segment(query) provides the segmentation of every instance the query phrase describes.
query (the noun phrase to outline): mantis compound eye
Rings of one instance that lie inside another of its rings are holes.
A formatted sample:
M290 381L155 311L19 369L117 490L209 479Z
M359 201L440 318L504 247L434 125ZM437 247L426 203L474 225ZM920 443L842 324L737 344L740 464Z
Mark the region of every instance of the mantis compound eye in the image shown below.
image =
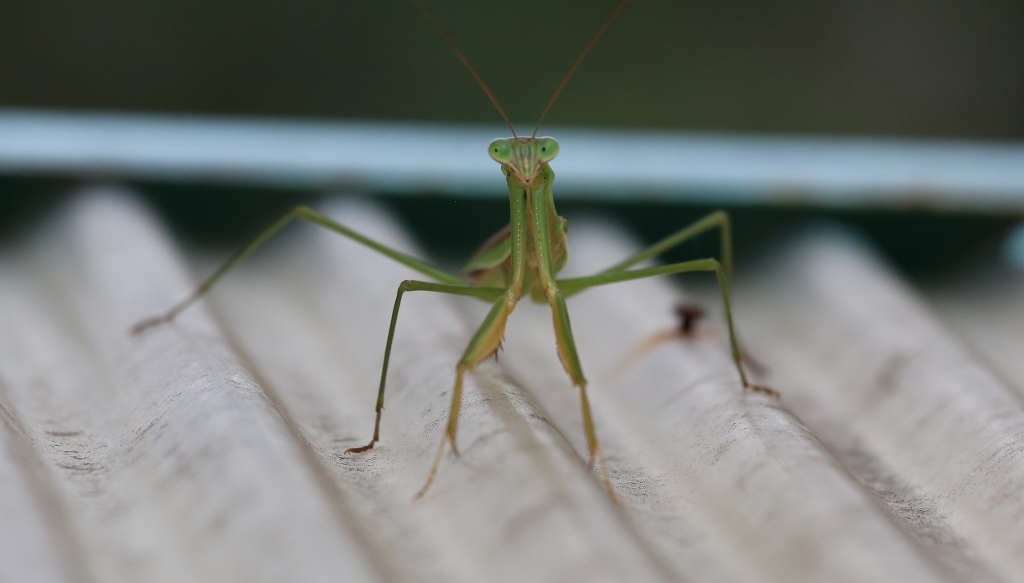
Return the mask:
M502 164L507 164L511 162L512 156L512 147L508 140L504 139L495 139L489 144L488 151L492 159Z
M537 151L539 160L544 164L554 158L559 153L559 146L556 140L550 137L542 137L537 139Z

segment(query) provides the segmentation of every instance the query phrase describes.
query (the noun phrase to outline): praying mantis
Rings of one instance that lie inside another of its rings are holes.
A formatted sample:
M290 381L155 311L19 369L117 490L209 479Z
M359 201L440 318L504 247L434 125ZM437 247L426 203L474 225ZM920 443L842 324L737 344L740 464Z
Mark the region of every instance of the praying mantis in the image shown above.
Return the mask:
M533 301L550 305L559 360L579 394L590 469L599 464L605 486L612 499L616 498L597 435L587 392L587 381L580 364L565 299L591 288L636 279L690 272L714 272L722 296L732 358L744 388L772 392L749 382L743 367L730 304L728 275L732 265L732 248L729 216L723 211L714 212L636 254L591 276L560 279L556 276L568 260L567 221L557 214L552 189L555 175L549 164L559 153L559 145L552 137L536 137L542 121L585 57L629 0L622 0L587 45L548 101L530 137L520 137L495 96L442 26L419 0L411 0L449 45L501 115L512 132L512 137L495 139L488 146L488 154L499 164L507 182L509 197L509 224L484 243L468 261L460 276L452 275L420 260L364 236L307 206L299 206L288 212L234 254L184 299L163 314L140 321L130 330L133 335L169 322L208 292L232 268L294 220L305 221L327 229L374 250L423 275L432 281L405 280L398 287L386 342L376 404L373 436L367 444L346 450L354 456L372 449L379 442L388 367L403 294L411 292L432 292L475 298L492 304L457 364L447 424L428 476L414 499L419 499L429 490L438 472L447 445L458 455L456 436L465 375L501 347L507 320L519 301L528 294ZM651 267L633 268L690 239L718 228L721 240L721 259L707 258Z

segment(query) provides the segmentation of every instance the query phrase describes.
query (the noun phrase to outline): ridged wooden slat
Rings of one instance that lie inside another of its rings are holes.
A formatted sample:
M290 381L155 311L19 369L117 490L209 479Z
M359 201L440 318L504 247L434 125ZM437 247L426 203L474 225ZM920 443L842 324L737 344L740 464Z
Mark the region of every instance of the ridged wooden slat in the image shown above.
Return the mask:
M61 515L55 538L68 537L79 546L77 568L82 579L100 581L374 581L354 534L344 530L278 413L242 366L202 307L185 314L176 324L133 339L127 332L132 323L182 297L192 288L158 223L135 201L122 193L101 190L83 194L6 264L0 286L0 317L3 331L0 358L4 404L21 443L41 464L58 500L37 496L37 504ZM14 581L34 580L32 570L13 576Z
M1023 400L959 342L913 291L858 241L829 232L808 235L740 274L735 284L737 323L747 350L770 371L763 380L782 393L781 400L742 389L725 346L712 275L693 275L690 296L664 278L589 290L568 302L573 326L620 507L604 493L598 473L587 470L578 397L556 358L549 309L524 301L513 315L500 358L483 363L468 377L460 427L461 459L446 454L433 489L414 503L443 432L456 362L486 306L477 301L417 292L406 296L398 323L381 443L359 456L344 451L369 440L380 364L395 292L410 271L333 234L307 225L291 229L228 277L212 296L170 324L130 338L128 327L182 299L219 258L193 257L189 269L156 219L125 190L105 188L84 191L36 232L0 254L0 580L81 581L963 581L1013 581L1022 578L1024 446ZM573 220L569 273L591 273L637 249L613 224ZM418 255L417 248L379 206L342 197L323 209L352 227ZM692 338L669 340L623 364L629 350L675 325L672 307L696 298L713 312ZM949 321L956 312L954 293L938 304Z
M775 398L743 389L724 343L712 338L670 342L641 357L620 374L614 366L630 348L673 325L673 306L685 298L665 279L618 284L585 292L569 303L583 363L591 372L593 397L602 436L627 509L641 536L682 574L700 574L694 580L767 581L940 581L944 578L802 424ZM542 310L534 310L532 322L510 334L507 361L564 433L574 435L579 449L578 406L551 352L550 318ZM572 222L571 247L574 251L570 271L593 273L638 249L607 225ZM715 276L703 273L689 278L713 282ZM512 345L526 346L526 351L514 351ZM787 385L775 387L787 395Z
M751 342L772 366L778 383L787 388L787 403L852 472L878 496L905 531L913 533L921 546L961 580L1021 580L1024 576L1024 410L1020 394L1007 387L942 326L921 298L853 236L823 231L796 242L772 262L773 274L747 284L738 301L750 307L744 313L751 322Z
M1001 266L996 268L979 270L958 275L954 280L924 291L929 302L943 321L965 344L1007 386L1024 398L1024 358L1021 351L1024 346L1024 272L1020 267Z

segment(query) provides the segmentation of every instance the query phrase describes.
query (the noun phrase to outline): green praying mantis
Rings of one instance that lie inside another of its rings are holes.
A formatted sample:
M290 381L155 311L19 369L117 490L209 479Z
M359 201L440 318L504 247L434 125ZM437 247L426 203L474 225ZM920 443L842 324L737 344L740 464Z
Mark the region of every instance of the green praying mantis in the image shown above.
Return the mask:
M357 454L368 451L379 441L388 367L403 294L422 291L470 297L491 303L491 308L458 361L447 424L427 479L414 498L421 498L432 485L448 444L457 456L458 450L456 436L465 375L499 350L508 318L524 295L551 307L558 357L579 394L590 469L598 462L607 492L615 500L615 494L597 435L587 393L587 382L578 357L565 299L594 287L643 278L689 272L715 272L722 297L732 357L744 388L774 393L770 390L750 383L743 368L730 305L728 275L733 264L729 215L719 210L678 231L642 251L591 276L560 279L556 276L568 260L567 220L557 215L552 190L555 175L549 164L559 153L559 145L552 137L536 137L540 124L581 62L629 0L623 0L595 34L548 101L530 137L519 137L502 106L445 30L418 0L412 1L460 59L512 131L513 137L493 140L487 150L505 175L509 194L509 224L484 243L468 261L460 278L362 235L311 208L300 205L276 221L238 251L183 300L161 315L140 321L131 330L132 335L171 320L207 293L228 271L292 221L299 220L319 225L372 249L426 276L433 281L405 280L398 287L385 348L376 404L373 436L365 446L349 448L346 453ZM633 268L690 239L718 228L721 239L721 259L707 258L651 267Z

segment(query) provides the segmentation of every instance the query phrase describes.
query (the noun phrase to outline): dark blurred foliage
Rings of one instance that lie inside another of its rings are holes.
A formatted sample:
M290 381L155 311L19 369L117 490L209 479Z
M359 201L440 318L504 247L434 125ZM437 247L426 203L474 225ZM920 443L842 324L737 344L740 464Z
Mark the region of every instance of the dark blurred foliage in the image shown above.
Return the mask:
M691 129L1024 138L1024 0L632 0L581 68L546 121L550 124ZM443 120L500 123L500 118L448 47L408 0L199 1L195 0L87 0L76 2L0 0L0 105L285 116ZM619 0L515 1L425 0L518 123L531 125L566 71ZM834 211L794 207L732 207L740 261L801 226L827 216L864 231L901 267L913 274L935 273L993 257L1014 216L948 214L911 209L896 212ZM234 245L258 232L293 203L314 201L318 193L195 185L137 184L179 233L198 243ZM437 255L461 258L507 220L507 200L391 196L389 203ZM0 177L0 244L36 221L75 185L71 181L39 177ZM599 203L560 202L562 214L611 214L635 228L646 240L655 240L711 209L692 205L630 202ZM670 260L716 253L715 237L704 237L676 251Z
M1024 1L1014 0L633 0L584 64L549 117L550 124L1024 138ZM499 122L497 114L441 39L409 1L401 0L200 1L194 0L87 0L76 2L6 0L0 6L0 105L14 105L323 117L394 118ZM570 65L617 0L426 1L518 122L532 123Z

